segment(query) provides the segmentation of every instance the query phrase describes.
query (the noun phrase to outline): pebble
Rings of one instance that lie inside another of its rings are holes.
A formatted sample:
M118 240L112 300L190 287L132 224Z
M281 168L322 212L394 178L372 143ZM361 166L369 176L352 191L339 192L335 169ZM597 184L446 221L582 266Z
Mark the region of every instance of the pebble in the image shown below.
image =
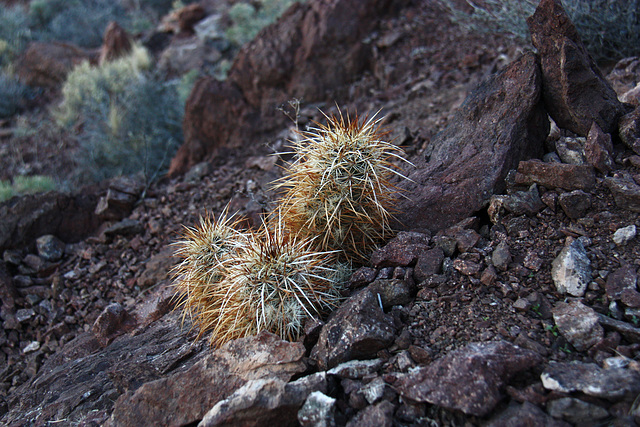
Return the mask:
M615 244L619 246L626 245L628 242L636 237L637 230L635 225L632 224L626 227L621 228L615 231L612 238Z

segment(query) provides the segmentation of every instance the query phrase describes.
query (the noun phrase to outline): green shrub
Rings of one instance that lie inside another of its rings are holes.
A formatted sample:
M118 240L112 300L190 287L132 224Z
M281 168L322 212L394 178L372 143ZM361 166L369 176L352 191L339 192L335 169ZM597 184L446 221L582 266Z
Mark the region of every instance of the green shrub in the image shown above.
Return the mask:
M149 182L164 172L183 138L181 125L184 105L179 98L177 84L163 82L146 72L149 67L149 58L144 49L136 46L130 56L94 68L84 63L70 73L62 89L64 100L55 115L61 125L73 125L82 130L78 136L80 148L77 158L78 166L77 175L72 179L78 182L97 181L117 175L143 173Z
M14 115L22 109L33 94L32 89L23 84L5 72L0 72L0 118L6 118Z
M251 3L238 2L229 9L229 14L232 24L227 30L226 35L230 42L237 46L241 46L254 38L261 29L274 22L294 3L301 0L259 0Z
M29 19L27 14L23 8L19 6L9 7L0 4L0 66L8 65L12 61L23 51L31 37L31 32L29 28Z
M8 199L16 195L27 194L32 194L54 190L56 187L55 181L51 177L39 175L32 176L14 176L13 183L6 181L0 181L0 202Z
M568 14L576 26L583 42L595 60L610 60L640 54L640 0L630 0L626 2L620 2L616 0L565 0L563 4ZM526 18L534 13L539 0L486 0L482 2L467 0L472 9L472 14L462 10L452 0L440 0L450 10L453 21L475 32L497 32L509 34L524 42L530 41Z

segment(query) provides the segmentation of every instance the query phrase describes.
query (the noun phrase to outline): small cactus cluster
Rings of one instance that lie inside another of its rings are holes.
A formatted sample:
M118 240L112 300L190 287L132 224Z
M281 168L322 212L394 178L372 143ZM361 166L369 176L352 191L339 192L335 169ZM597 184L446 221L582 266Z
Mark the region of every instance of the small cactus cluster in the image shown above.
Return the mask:
M211 330L211 345L218 346L230 340L267 330L289 340L298 339L307 318L319 317L336 307L341 299L340 291L345 278L345 265L364 260L374 248L391 234L390 209L393 188L389 179L396 172L392 165L393 158L402 159L400 148L382 140L379 119L352 120L341 115L329 117L327 126L320 125L303 134L303 139L295 143L296 160L289 165L289 173L275 186L287 189L279 207L264 220L259 230L238 231L238 221L224 211L218 220L204 217L196 227L186 227L175 254L183 260L175 269L177 290L182 297L181 303L185 317L190 317L201 335Z
M341 114L327 118L327 125L320 125L302 134L303 138L293 145L298 158L290 165L290 171L277 186L287 188L282 204L287 227L307 236L317 236L322 250L342 250L345 259L360 262L365 261L377 245L389 238L392 232L390 225L392 197L394 189L389 179L395 174L400 175L393 167L392 159L403 159L400 148L383 139L386 133L381 130L380 123L382 119L370 118L360 122L357 116L353 120Z

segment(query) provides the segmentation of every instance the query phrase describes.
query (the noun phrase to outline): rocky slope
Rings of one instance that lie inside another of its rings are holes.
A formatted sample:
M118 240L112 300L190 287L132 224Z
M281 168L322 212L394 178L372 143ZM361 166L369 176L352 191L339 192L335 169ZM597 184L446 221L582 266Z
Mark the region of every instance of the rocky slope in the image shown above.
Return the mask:
M205 78L193 89L185 121L186 142L172 165L174 174L146 190L131 177L112 180L98 194L31 196L2 203L0 286L2 302L2 423L9 425L268 425L634 425L640 421L637 398L640 393L640 294L636 285L640 247L636 233L640 204L638 104L639 59L622 60L605 80L555 1L545 0L529 23L537 55L496 36L481 38L452 26L433 2L331 0L296 6L242 50L224 84ZM397 202L400 233L352 275L344 304L324 321L309 322L301 342L287 343L268 333L231 342L218 349L209 349L175 310L170 275L172 246L183 224L192 224L207 210L219 213L227 203L253 223L276 202L269 183L280 176L286 155L276 156L294 128L322 118L316 107L331 112L337 100L341 108L372 113L382 108L392 135L416 167L404 171L413 180L398 182L405 195ZM348 30L340 18L356 16L362 23ZM296 123L275 108L281 103ZM288 100L302 97L300 110Z

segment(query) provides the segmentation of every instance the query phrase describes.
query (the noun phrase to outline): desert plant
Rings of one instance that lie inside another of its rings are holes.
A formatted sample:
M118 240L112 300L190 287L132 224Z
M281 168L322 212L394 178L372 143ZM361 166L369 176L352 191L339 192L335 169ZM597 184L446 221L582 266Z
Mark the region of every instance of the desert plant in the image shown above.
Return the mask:
M22 109L33 95L33 91L27 86L23 84L18 80L7 73L0 70L0 118L6 118L12 116L17 113Z
M80 130L79 138L80 148L76 181L98 181L112 176L142 172L148 181L152 181L164 171L182 139L181 123L184 107L181 103L175 84L164 82L145 71L150 65L149 56L143 48L136 46L129 56L95 67L85 63L75 68L69 75L62 89L63 100L55 112L56 120L63 126L74 126Z
M598 60L619 59L623 57L637 55L640 51L640 0L631 0L627 3L614 0L576 0L562 2L565 9L577 28L583 42L594 58ZM528 42L529 34L525 19L533 14L539 1L535 0L491 0L477 1L467 0L467 4L472 8L471 14L463 10L452 0L440 0L449 10L454 21L474 31L483 32L499 32L509 34L524 42Z
M0 66L6 66L18 56L24 49L27 43L31 40L32 36L29 26L29 19L27 14L22 7L18 6L9 7L4 5L0 5Z
M201 334L212 330L211 345L220 345L229 340L257 333L263 330L272 332L286 339L293 340L299 336L305 319L318 316L336 306L340 300L339 285L336 281L338 272L332 263L332 253L315 251L312 240L289 234L285 229L279 214L275 223L270 224L264 223L259 230L240 233L234 230L232 221L223 215L218 221L201 220L200 227L187 229L176 253L184 260L177 268L178 277L177 288L182 293L185 312L192 317Z
M18 176L14 177L13 182L5 181L0 181L0 202L8 199L16 195L28 194L32 194L54 190L56 187L55 181L51 177L39 175L32 176Z
M261 29L274 22L282 15L287 8L297 1L305 1L303 0L259 0L250 3L242 2L238 2L231 7L228 13L232 24L228 29L226 33L227 39L237 46L240 46L253 39Z
M289 166L289 172L275 187L287 189L282 201L282 210L288 229L307 237L316 237L320 250L342 250L348 260L365 261L377 245L391 236L392 232L390 224L393 195L396 191L390 181L394 174L403 177L395 168L393 161L403 159L401 149L393 144L384 140L386 134L380 127L381 120L374 116L360 121L357 114L354 119L341 114L327 118L327 125L320 125L302 133L302 138L292 146L297 157Z

